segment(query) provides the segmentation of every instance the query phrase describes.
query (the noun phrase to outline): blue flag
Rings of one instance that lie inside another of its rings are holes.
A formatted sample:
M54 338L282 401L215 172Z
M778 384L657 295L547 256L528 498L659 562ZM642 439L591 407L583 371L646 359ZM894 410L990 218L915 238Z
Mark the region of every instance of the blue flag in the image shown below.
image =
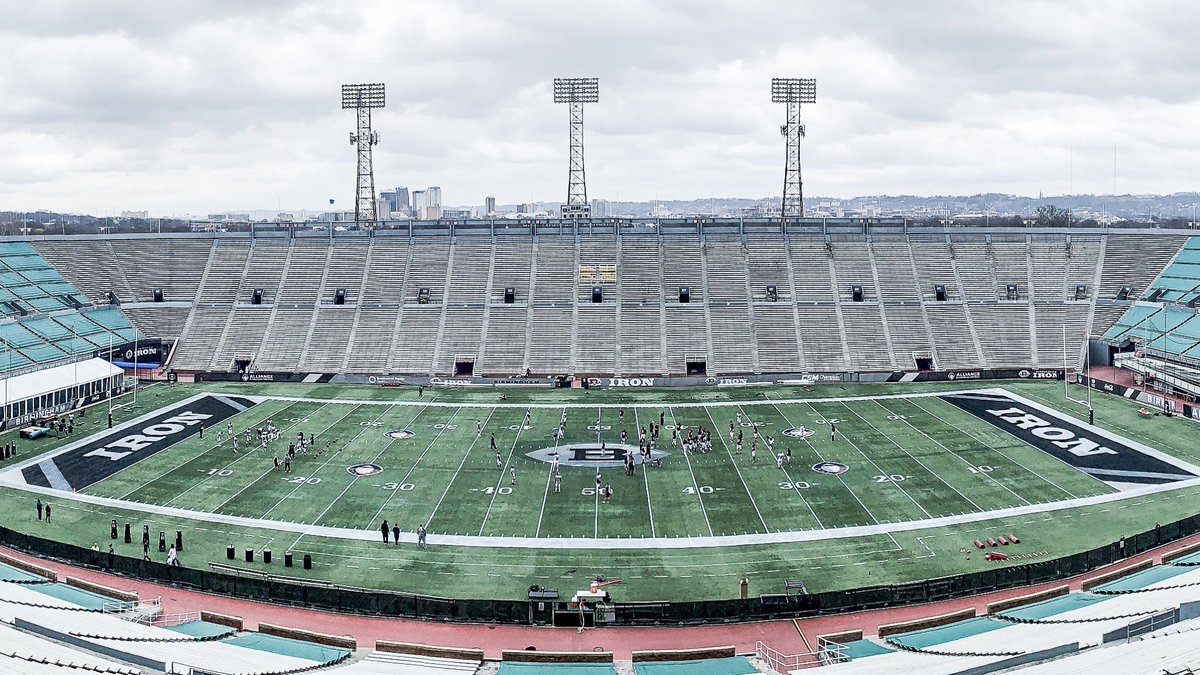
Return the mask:
M329 204L332 205L334 204L335 200L331 198L330 200L329 198Z

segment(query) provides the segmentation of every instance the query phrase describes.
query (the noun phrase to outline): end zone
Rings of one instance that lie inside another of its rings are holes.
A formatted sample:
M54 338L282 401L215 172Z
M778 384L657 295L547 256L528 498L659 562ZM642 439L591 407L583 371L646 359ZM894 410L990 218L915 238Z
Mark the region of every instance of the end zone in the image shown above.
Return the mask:
M201 432L205 426L215 432L220 423L257 404L259 400L251 397L201 394L143 416L22 463L1 474L3 482L41 486L69 492L90 486L158 452Z
M1154 484L1172 483L1194 479L1200 476L1200 468L1161 452L1081 421L1069 420L1061 413L1002 389L987 389L940 394L939 398L1069 465L1119 490Z

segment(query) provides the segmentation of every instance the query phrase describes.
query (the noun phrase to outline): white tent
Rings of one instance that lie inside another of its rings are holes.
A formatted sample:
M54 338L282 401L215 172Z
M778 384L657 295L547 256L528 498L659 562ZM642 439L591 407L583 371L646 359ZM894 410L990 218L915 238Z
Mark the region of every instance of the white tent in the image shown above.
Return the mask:
M26 423L43 415L69 410L79 399L120 388L125 371L102 359L93 358L86 360L33 372L0 379L0 399L3 403L5 426L11 426L15 423Z

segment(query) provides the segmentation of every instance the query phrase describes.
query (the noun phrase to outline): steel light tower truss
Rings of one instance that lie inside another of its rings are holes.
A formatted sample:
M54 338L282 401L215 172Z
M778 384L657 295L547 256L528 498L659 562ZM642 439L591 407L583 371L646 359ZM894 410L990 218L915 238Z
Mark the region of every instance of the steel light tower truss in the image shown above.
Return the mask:
M360 226L372 224L377 221L372 156L372 146L377 145L379 141L379 134L371 129L371 110L385 107L385 87L383 83L370 83L368 84L345 84L341 85L342 99L342 109L353 109L357 111L357 133L351 133L349 138L350 144L356 146L357 156L357 170L355 212L355 222Z
M816 80L796 78L773 78L771 82L771 98L773 103L785 103L787 107L787 123L780 127L781 135L785 138L786 152L783 195L781 209L781 220L803 217L803 200L799 153L800 139L805 136L805 128L800 122L800 105L804 103L813 104L816 100Z
M583 127L583 103L598 103L598 78L554 78L553 83L554 103L568 103L570 112L570 140L568 190L567 201L563 206L561 214L563 218L586 218L590 216L590 203L587 197L584 162Z

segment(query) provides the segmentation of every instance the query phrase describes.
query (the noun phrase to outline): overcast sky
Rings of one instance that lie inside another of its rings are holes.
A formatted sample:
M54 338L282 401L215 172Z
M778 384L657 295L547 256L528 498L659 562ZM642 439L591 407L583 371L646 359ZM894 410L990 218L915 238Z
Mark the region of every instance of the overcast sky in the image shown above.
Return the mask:
M332 198L352 209L356 158L348 140L355 116L339 108L341 82L385 82L388 106L373 117L382 142L375 149L376 187L441 185L447 205L476 205L492 194L501 204L566 197L568 114L550 98L554 76L599 76L600 102L585 109L589 197L627 200L758 197L781 194L784 108L769 101L771 76L816 77L819 100L802 111L808 134L801 147L806 195L1112 193L1155 193L1200 189L1200 4L1158 1L994 2L623 0L302 1L168 0L129 2L0 0L0 210L47 209L101 214L136 209L164 215L252 208L320 209Z

